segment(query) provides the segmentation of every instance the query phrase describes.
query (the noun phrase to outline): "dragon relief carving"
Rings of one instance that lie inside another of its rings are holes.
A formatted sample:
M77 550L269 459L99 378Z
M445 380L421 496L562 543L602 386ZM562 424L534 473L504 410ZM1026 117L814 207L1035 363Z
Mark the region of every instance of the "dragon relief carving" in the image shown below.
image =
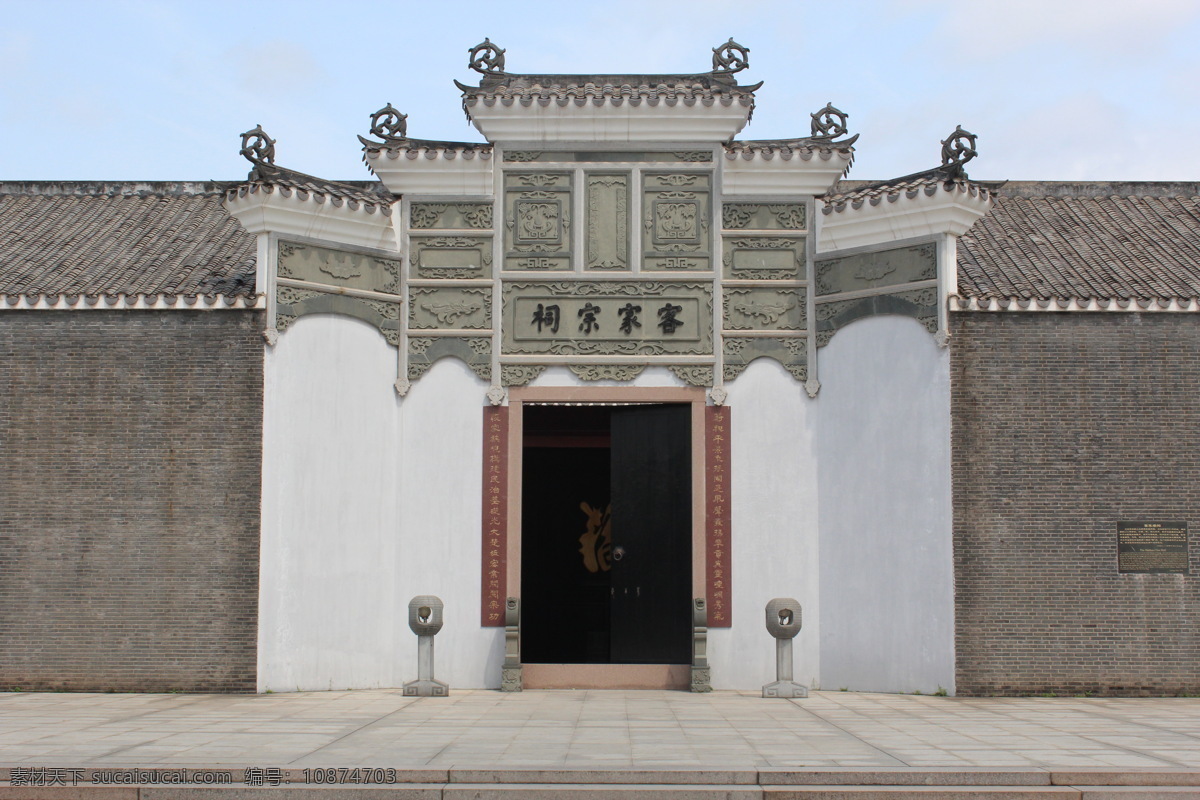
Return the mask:
M889 259L884 259L878 262L866 264L855 273L854 277L872 284L876 283L891 273L895 272L896 268Z
M798 302L792 292L793 299L789 302L782 298L777 302L768 303L752 301L748 299L740 300L736 298L749 296L749 291L730 290L726 298L726 302L733 311L748 320L759 319L764 326L776 324L786 313L796 307Z
M469 317L482 310L482 305L478 303L460 302L444 302L440 303L420 303L419 307L431 313L441 325L452 325L461 318Z
M363 271L356 265L351 257L341 257L329 252L318 252L317 256L318 262L317 266L320 271L338 280L345 280L362 277Z

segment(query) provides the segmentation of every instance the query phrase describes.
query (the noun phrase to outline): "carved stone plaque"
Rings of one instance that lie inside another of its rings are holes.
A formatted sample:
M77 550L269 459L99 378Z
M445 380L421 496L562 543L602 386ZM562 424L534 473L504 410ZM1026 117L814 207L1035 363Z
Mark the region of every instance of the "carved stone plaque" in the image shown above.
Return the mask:
M491 328L491 289L487 287L415 287L410 290L409 313L409 329L487 329Z
M805 326L805 291L801 288L726 288L724 292L724 327L729 330L802 330Z
M723 255L722 260L725 277L731 279L756 280L804 280L806 255L804 237L760 236L733 236L725 235L723 243Z
M280 277L342 287L394 294L399 292L400 261L349 251L337 250L309 244L280 240L278 248L278 273Z
M712 353L712 287L710 283L636 282L603 282L566 281L550 283L510 282L504 288L503 319L503 354L550 354L647 355L670 354L704 355Z
M895 286L937 278L936 247L933 243L816 261L816 295L825 295L843 292Z
M1181 521L1139 522L1117 522L1118 544L1118 572L1123 573L1176 573L1185 574L1189 571L1187 522Z
M512 270L571 271L571 174L548 172L526 173L522 172L505 174L505 269Z
M586 189L586 270L630 270L629 245L629 174L589 173L585 177Z
M648 173L643 176L642 243L643 257L642 270L648 271L711 270L711 176L706 173Z
M491 278L492 252L492 238L488 236L475 237L461 236L412 236L410 240L411 246L410 266L414 277L423 279L462 278Z

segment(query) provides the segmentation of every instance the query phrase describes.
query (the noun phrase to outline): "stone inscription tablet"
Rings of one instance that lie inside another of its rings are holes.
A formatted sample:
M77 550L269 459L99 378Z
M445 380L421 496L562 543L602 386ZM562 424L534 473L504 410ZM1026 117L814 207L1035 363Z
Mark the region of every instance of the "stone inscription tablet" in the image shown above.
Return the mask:
M1188 542L1187 523L1182 521L1139 522L1117 522L1118 542L1118 569L1120 573L1188 573Z

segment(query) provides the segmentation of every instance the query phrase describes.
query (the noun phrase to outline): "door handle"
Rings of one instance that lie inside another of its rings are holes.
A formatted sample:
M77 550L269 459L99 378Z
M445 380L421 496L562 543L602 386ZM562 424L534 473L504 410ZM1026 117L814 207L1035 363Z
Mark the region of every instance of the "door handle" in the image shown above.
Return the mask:
M612 554L612 558L614 561L618 561L622 560L625 555L625 551L623 547L618 546L613 549Z

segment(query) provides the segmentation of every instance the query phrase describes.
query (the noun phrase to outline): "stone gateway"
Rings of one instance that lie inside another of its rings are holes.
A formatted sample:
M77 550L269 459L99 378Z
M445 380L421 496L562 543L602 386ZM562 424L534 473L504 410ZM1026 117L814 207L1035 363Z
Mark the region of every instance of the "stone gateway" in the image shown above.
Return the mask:
M0 687L99 691L282 691L410 686L421 695L471 688L637 687L758 690L778 676L775 695L803 696L810 687L900 692L1170 694L1200 691L1200 588L1193 535L1200 499L1200 185L989 182L970 179L979 140L961 126L930 147L930 168L887 181L848 181L857 141L842 110L814 102L792 139L744 140L759 85L742 82L750 52L732 40L714 50L711 71L674 75L509 73L521 57L485 40L469 52L477 80L456 85L481 142L410 138L419 123L387 104L359 140L372 181L326 181L276 163L287 148L259 127L242 134L247 180L215 183L0 183L0 442Z

